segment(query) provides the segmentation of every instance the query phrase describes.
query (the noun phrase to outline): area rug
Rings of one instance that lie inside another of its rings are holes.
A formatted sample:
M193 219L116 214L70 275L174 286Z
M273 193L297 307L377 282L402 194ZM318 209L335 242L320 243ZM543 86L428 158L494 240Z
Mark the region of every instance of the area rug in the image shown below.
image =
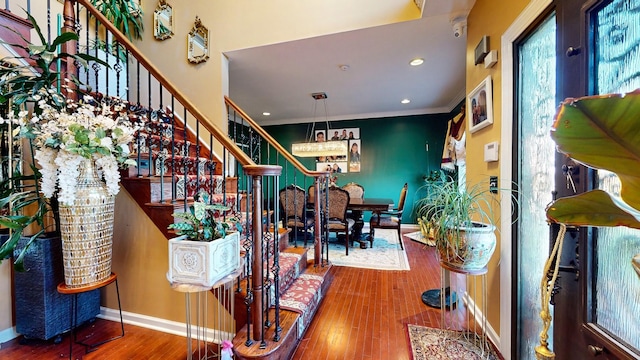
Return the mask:
M412 360L433 360L438 359L461 360L478 360L482 359L491 360L498 360L500 359L489 343L484 351L481 347L473 344L473 337L469 340L466 339L463 332L439 329L409 324L407 326L408 336L411 349L411 356Z
M339 242L334 238L330 238L329 243L329 260L332 265L382 270L410 270L409 264L406 252L400 248L397 230L381 229L375 230L375 237L372 248L361 249L356 241L354 246L349 248L349 256L345 255L345 249L344 242ZM307 253L308 259L313 259L313 248L311 247Z
M413 240L424 244L430 246L435 246L435 241L431 239L426 238L423 236L421 231L417 231L417 232L408 233L403 235Z

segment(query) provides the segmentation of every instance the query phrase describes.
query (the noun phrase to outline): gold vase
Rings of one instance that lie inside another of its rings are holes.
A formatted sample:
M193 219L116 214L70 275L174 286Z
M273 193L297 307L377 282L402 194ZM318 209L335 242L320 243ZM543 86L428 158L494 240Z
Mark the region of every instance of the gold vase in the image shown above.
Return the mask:
M65 282L68 287L76 288L88 286L99 283L107 279L111 273L112 245L115 196L109 195L105 184L98 178L93 161L89 159L83 159L79 167L79 175L76 193L76 198L73 205L60 205L60 232L61 230Z

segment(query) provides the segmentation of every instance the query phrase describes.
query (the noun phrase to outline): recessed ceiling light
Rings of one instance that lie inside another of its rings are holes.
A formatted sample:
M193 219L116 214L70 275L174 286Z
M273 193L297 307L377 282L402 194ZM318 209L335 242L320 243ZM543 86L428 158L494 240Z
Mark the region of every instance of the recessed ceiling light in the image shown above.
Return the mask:
M420 58L415 58L410 61L410 65L413 66L418 66L423 64L424 63L424 59Z
M263 112L262 115L266 116L270 116L272 114L269 112Z
M400 102L403 104L407 104L410 103L410 100L408 99L404 99Z

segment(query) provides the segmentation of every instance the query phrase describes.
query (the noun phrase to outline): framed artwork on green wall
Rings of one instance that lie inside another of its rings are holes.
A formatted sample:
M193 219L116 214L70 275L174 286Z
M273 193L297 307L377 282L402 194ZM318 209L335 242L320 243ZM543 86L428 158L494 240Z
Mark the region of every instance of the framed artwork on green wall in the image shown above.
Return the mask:
M360 153L361 149L360 144L360 139L355 140L349 140L349 172L360 172L361 157Z

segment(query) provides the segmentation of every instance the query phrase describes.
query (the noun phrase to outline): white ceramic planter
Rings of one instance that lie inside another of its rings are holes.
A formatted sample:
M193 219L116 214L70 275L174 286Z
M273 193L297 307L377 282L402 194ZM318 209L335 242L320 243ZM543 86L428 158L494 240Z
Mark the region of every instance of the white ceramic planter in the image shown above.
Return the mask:
M469 271L477 271L483 269L488 263L496 247L495 226L482 223L474 222L474 227L461 227L456 230L449 229L447 235L449 242L456 236L451 232L458 232L459 237L457 246L441 241L438 242L437 247L440 261L451 267Z
M205 242L186 240L186 236L182 236L175 238L169 240L169 263L168 280L173 284L184 284L208 287L212 286L220 280L239 269L241 265L240 256L240 237L238 232L234 232L221 239L210 242Z

